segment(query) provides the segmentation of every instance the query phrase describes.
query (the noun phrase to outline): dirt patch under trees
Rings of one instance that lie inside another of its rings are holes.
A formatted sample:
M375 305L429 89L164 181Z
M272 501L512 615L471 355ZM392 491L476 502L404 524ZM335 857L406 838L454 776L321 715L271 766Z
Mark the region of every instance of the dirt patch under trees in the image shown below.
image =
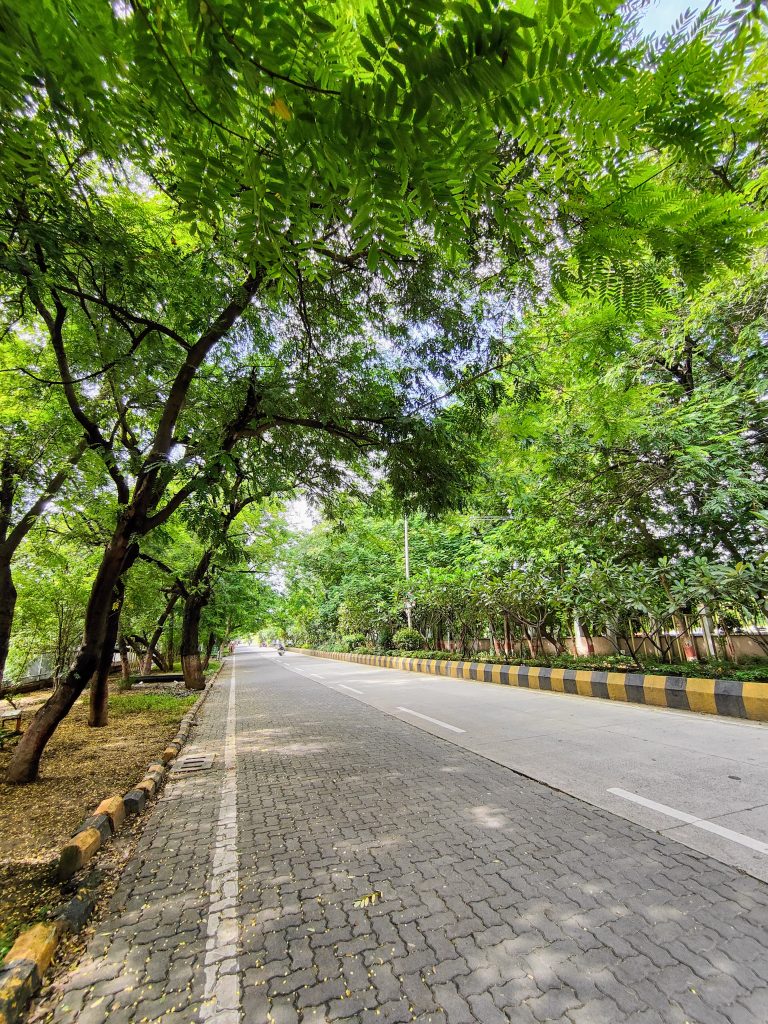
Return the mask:
M174 736L179 721L199 694L189 696L176 688L165 692L116 692L109 697L109 726L97 729L87 727L87 696L77 702L46 748L38 782L25 786L10 786L0 781L0 958L23 926L36 921L61 902L60 890L52 878L59 848L103 798L129 790L142 776L148 764L158 758L167 741ZM37 695L16 702L24 711L26 722L45 697ZM4 775L13 748L0 750L0 780Z

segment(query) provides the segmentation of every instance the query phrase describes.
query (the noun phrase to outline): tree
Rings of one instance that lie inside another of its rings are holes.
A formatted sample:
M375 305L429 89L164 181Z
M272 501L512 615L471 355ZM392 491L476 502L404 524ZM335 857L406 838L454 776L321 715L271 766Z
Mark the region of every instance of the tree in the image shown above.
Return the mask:
M609 197L641 192L649 148L696 163L707 160L730 124L743 117L734 83L749 32L724 42L709 32L651 60L632 47L613 3L537 4L532 16L484 3L457 7L433 0L404 8L383 2L354 9L255 6L133 2L123 8L58 1L44 9L6 7L0 96L4 102L0 174L3 283L12 317L39 332L55 361L68 413L113 483L113 526L86 610L83 643L61 685L31 722L9 768L11 782L31 781L49 737L97 668L118 586L148 537L195 493L216 478L221 462L242 444L290 461L310 440L316 462L335 481L368 450L387 468L398 495L416 494L432 506L457 476L445 455L437 395L411 403L415 375L426 391L436 371L455 389L466 361L467 337L420 330L419 319L371 317L373 307L407 307L409 279L429 285L439 261L453 275L499 262L524 279L545 249L562 248L588 224L593 242L573 251L584 267L593 262L600 223L623 235ZM716 257L723 260L740 251L752 223L727 195L715 209L704 204L712 226L725 225ZM689 237L672 226L647 240L659 258ZM399 335L399 361L374 344L381 334ZM666 86L685 56L692 71L673 94ZM697 125L677 130L693 102ZM627 260L614 246L620 271Z
M200 624L204 610L210 602L214 591L214 583L219 566L216 562L228 556L227 561L236 561L243 548L228 542L231 528L247 509L262 497L260 490L248 488L242 469L239 467L231 480L219 483L218 488L221 494L221 506L213 510L213 516L205 517L209 520L205 525L204 550L196 565L183 584L184 610L182 625L181 650L181 662L187 688L198 690L204 687L204 670L200 656Z

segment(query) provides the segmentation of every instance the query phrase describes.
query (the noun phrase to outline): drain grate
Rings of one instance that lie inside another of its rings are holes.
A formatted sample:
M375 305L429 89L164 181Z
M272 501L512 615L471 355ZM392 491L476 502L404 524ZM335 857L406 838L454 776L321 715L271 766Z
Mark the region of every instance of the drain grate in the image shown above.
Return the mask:
M207 770L212 768L215 754L200 754L198 755L187 755L177 760L173 768L174 774L187 774Z

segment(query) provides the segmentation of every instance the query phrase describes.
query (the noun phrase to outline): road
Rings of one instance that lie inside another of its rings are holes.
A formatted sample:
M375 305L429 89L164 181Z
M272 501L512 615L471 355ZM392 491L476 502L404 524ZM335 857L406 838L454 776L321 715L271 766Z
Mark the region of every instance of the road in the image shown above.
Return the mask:
M667 835L768 882L768 725L660 708L460 680L309 657L290 652L283 657L287 667L329 687L564 792ZM687 817L671 817L672 810Z
M184 774L177 765L149 820L108 909L90 937L80 964L60 981L54 1024L330 1024L396 1024L764 1024L768 1017L768 887L764 882L603 809L520 775L456 742L468 733L432 734L433 724L407 713L403 719L366 705L358 695L299 673L299 656L282 658L240 649L206 700L188 754L208 756L203 769ZM344 686L362 689L346 675Z

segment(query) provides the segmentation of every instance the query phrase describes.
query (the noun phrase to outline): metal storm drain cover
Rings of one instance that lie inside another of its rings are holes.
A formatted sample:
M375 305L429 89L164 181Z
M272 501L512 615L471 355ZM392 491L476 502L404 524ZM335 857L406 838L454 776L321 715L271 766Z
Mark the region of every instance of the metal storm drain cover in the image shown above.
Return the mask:
M203 771L212 768L215 754L198 754L196 755L189 755L179 758L174 765L173 772L176 774L186 774L194 772Z

